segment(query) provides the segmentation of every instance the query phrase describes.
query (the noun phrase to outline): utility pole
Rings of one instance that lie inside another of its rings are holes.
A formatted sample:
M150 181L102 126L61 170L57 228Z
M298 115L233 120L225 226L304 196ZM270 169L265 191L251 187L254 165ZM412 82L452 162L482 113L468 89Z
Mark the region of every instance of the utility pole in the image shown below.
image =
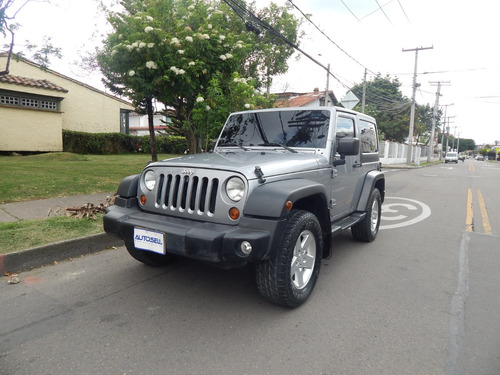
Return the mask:
M363 85L362 98L362 103L361 112L364 113L365 113L365 109L366 93L366 82L367 72L367 68L365 68L364 75Z
M327 67L327 79L326 84L325 99L324 104L325 102L325 106L328 106L329 100L329 84L330 68L330 64L328 64Z
M409 145L407 155L407 164L410 165L412 160L413 138L414 127L415 115L415 102L416 90L418 86L416 81L417 75L417 71L418 51L422 50L433 49L433 46L429 47L419 47L412 49L402 49L403 52L415 51L415 60L413 82L413 89L411 103L410 123L409 128Z
M448 144L448 140L449 134L447 134L446 139L446 148L444 148L443 139L445 131L447 131L446 127L447 111L448 106L452 106L455 104L453 103L450 104L442 105L442 107L445 107L443 120L444 119L442 131L442 140L441 142L442 148L439 160L441 160L443 151L446 153L448 150L447 151ZM448 126L448 130L449 132L449 128Z
M434 143L435 127L437 118L439 103L440 91L442 83L443 84L448 84L451 82L447 81L439 81L435 82L430 82L431 86L437 84L438 88L437 88L435 104L433 112L432 122L431 135L429 145L429 152L427 160L427 162L431 162L432 161L432 157L434 153Z

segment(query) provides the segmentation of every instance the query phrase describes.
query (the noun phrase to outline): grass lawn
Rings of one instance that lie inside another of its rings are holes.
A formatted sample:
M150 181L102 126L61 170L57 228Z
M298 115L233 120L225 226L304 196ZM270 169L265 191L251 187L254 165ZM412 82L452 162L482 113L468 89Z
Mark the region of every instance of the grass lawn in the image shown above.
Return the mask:
M149 154L99 155L83 155L59 152L27 156L0 156L0 171L1 175L0 194L0 204L66 196L86 194L114 192L123 178L129 175L140 173L144 167L150 160ZM102 213L97 220L79 219L64 216L35 220L23 220L16 222L0 223L0 254L26 249L51 243L85 236L102 232ZM178 155L158 155L159 160L177 156Z
M149 154L97 155L83 155L59 152L25 156L0 156L0 171L1 175L0 194L0 204L63 196L109 192L114 192L123 178L129 175L140 173L144 167L151 159ZM176 156L178 155L158 155L159 160Z
M37 220L23 220L18 222L0 223L0 254L23 250L52 243L86 236L103 232L103 226L102 222L103 214L99 214L97 220L81 219L77 219L73 217L60 216Z

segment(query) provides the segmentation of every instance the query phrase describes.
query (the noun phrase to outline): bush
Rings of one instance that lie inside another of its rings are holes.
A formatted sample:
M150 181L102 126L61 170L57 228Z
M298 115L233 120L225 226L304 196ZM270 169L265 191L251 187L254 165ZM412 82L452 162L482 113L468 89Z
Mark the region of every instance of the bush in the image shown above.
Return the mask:
M63 151L68 152L82 154L117 154L137 152L150 153L150 141L149 136L138 136L119 133L91 133L63 130ZM184 137L160 135L156 137L157 149L157 153L182 154L187 148L187 142Z

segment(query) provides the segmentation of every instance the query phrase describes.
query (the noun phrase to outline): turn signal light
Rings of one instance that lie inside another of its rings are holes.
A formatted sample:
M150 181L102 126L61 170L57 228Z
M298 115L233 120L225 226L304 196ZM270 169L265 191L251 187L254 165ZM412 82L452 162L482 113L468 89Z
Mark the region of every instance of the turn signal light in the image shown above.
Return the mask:
M229 211L229 217L233 220L235 220L239 219L240 215L238 208L234 207L232 207Z
M141 195L140 198L140 203L143 205L147 204L146 203L146 197L145 195Z
M285 204L285 209L287 210L291 210L293 205L294 204L290 201L287 201Z

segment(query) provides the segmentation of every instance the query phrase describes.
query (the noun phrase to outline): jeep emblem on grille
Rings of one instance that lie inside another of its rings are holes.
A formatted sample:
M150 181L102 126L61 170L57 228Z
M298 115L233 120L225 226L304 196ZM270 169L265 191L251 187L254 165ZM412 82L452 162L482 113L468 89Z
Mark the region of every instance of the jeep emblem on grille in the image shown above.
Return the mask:
M196 172L193 170L187 169L183 169L185 170L182 170L181 174L188 175L190 176L194 174Z

